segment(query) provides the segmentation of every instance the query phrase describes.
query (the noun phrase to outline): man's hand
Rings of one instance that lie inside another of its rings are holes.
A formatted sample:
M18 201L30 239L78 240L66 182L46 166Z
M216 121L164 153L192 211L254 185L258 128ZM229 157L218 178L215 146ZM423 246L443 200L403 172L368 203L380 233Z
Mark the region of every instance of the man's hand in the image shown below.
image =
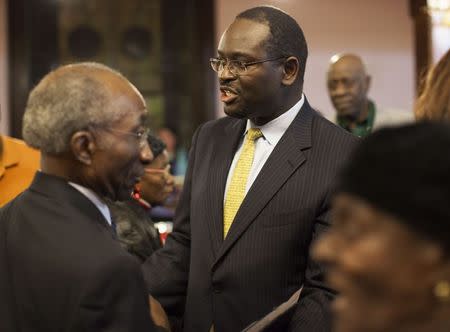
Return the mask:
M153 321L156 325L163 328L167 331L170 332L171 330L169 321L167 316L164 310L159 302L150 295L149 296L150 314Z

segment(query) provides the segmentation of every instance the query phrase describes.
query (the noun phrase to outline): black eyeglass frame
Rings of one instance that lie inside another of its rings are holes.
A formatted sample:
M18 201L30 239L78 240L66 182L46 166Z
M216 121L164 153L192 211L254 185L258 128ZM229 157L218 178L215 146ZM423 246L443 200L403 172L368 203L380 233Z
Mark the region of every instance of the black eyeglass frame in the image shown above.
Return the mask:
M287 58L287 56L280 56L275 58L271 58L255 61L248 62L244 62L237 60L224 59L214 58L210 58L209 61L212 69L217 73L222 72L226 66L231 73L236 76L242 75L247 72L248 68L246 67L266 62L279 60L282 59ZM230 69L230 64L234 64L234 68L233 65ZM215 67L217 63L217 69ZM237 68L237 72L235 71Z

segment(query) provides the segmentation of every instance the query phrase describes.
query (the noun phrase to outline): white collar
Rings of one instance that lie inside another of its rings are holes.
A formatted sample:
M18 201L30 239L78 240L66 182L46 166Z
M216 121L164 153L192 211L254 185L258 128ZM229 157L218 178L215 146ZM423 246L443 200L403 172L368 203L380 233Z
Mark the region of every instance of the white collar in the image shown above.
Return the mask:
M81 193L87 197L100 211L105 218L109 225L112 225L110 211L108 207L98 196L95 192L90 189L80 185L72 182L68 182L69 184L70 185L76 189Z

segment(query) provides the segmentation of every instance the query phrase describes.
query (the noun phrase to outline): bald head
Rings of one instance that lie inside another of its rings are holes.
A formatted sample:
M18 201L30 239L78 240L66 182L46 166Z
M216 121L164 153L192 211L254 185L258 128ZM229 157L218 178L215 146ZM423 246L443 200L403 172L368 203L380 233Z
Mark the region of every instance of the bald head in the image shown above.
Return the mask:
M337 54L331 57L330 62L329 71L340 67L345 68L361 75L366 75L366 69L364 64L361 58L354 54Z
M339 116L343 116L357 118L368 104L367 95L370 83L370 78L367 74L365 66L362 60L359 56L352 54L335 55L331 58L327 76L329 94L332 102Z
M96 63L80 63L63 66L47 74L31 92L28 100L23 122L23 137L28 144L46 153L58 154L68 150L70 137L76 131L85 129L91 126L105 126L119 120L124 114L121 105L124 99L130 98L141 104L138 108L145 109L145 103L141 95L133 85L118 72L106 66Z

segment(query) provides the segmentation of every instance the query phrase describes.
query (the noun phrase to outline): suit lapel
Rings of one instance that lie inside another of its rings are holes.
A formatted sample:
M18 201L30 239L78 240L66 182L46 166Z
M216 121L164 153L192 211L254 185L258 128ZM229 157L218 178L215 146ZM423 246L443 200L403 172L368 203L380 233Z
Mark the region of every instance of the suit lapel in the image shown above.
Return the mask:
M206 206L208 207L207 218L214 255L218 252L223 242L223 204L224 194L228 173L236 150L243 133L245 129L246 121L241 120L237 121L233 121L226 126L223 131L218 134L214 144L213 151L214 155L211 160L208 182L208 190L206 199L210 202Z
M311 147L311 131L312 119L315 114L305 99L305 103L301 110L278 143L260 172L245 198L225 239L216 258L215 264L219 261L222 256L229 250L260 213L276 193L290 177L306 160L303 150Z

